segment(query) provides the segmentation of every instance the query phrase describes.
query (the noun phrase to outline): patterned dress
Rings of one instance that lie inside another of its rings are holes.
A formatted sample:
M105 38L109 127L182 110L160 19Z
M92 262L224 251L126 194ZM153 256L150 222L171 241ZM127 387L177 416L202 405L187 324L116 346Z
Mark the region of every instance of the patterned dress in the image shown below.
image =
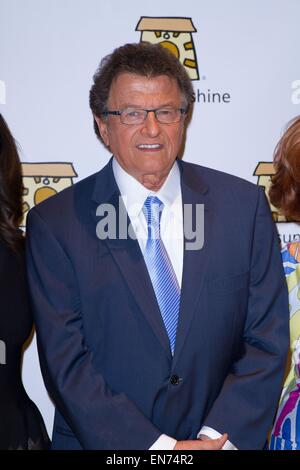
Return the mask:
M270 440L270 450L300 450L300 242L295 242L287 245L282 252L283 264L289 291L290 325L291 342L290 349L291 356L289 361L290 367L284 386L280 402Z

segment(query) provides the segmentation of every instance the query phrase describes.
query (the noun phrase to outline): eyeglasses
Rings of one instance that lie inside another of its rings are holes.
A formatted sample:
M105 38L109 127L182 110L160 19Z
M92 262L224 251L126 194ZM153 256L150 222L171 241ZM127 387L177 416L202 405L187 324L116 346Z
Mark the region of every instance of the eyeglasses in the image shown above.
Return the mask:
M165 124L169 124L179 122L182 116L187 113L187 108L179 108L165 107L167 108L150 109L146 109L128 108L121 110L108 110L102 113L103 116L114 115L120 116L120 119L123 124L132 125L137 125L143 123L146 119L149 112L153 112L158 122Z

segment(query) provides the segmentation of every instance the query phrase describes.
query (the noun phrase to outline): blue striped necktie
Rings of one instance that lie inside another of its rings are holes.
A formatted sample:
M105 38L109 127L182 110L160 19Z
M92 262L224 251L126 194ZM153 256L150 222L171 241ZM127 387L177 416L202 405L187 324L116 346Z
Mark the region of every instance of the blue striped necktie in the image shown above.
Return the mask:
M148 237L144 257L152 283L164 323L166 328L170 343L172 354L174 353L180 301L180 288L172 265L164 245L160 237L160 224L161 214L164 206L161 200L155 196L148 196L144 204L143 211L147 222L148 230Z

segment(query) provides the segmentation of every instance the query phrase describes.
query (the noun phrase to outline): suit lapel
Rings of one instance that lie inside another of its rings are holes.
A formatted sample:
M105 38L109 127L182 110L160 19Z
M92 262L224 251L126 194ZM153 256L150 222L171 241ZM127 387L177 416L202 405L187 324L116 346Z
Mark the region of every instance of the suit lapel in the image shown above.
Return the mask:
M121 206L120 210L125 214L127 229L130 221L128 216L113 175L112 166L112 159L98 176L93 195L93 200L99 204L104 203L112 204L116 211L117 217L116 231L117 239L111 239L108 238L104 240L126 283L146 320L150 325L170 360L172 359L168 337L160 312L156 298L144 259L139 246L138 241L128 237L125 239L118 238L119 228L119 203ZM98 223L100 218L94 214Z
M194 176L194 170L183 162L179 162L181 173L181 182L184 222L186 223L185 205L191 204L193 208L193 222L195 222L195 208L196 204L204 204L204 244L202 249L194 250L186 250L186 243L190 241L184 235L184 249L183 270L180 308L175 348L173 366L175 366L180 355L192 323L192 322L203 286L204 281L204 277L209 259L210 245L210 234L212 223L212 212L209 199L208 189L204 183Z

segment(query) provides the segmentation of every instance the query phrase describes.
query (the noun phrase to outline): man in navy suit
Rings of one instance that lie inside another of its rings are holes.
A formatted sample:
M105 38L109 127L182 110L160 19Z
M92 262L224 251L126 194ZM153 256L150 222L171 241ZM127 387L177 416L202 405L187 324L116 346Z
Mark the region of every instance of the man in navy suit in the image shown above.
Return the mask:
M42 370L46 385L56 405L53 439L53 449L263 449L276 410L288 347L288 300L276 232L262 188L230 175L179 160L186 123L194 97L191 82L184 68L170 52L157 44L128 44L117 49L103 61L95 75L90 97L96 133L114 156L103 169L35 207L28 216L27 252L29 281L35 314L38 344Z

